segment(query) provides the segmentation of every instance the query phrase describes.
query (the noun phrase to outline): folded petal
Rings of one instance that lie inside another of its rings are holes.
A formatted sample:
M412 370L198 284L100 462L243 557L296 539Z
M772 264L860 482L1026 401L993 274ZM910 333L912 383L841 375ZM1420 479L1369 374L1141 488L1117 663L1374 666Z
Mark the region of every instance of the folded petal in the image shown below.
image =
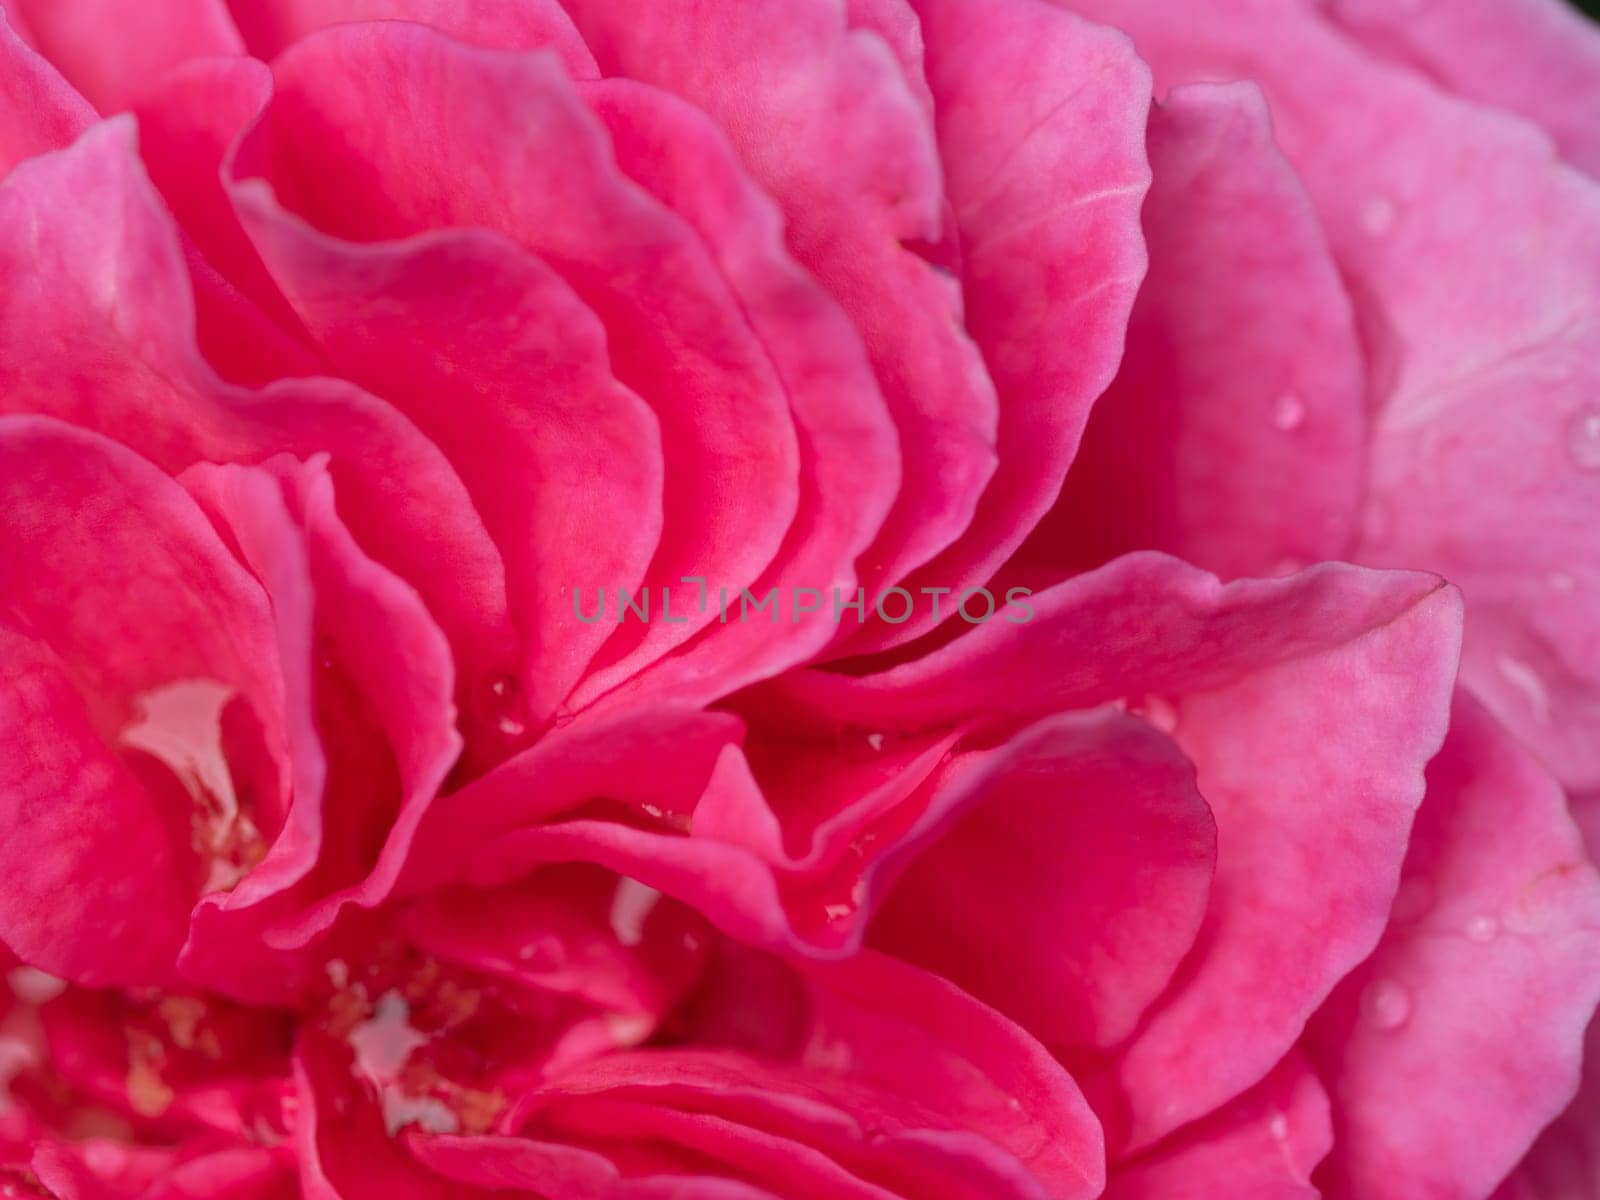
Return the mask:
M1591 599L1600 582L1600 542L1590 532L1600 493L1600 184L1558 160L1547 136L1516 117L1452 96L1411 71L1374 58L1330 23L1318 5L1206 0L1180 13L1154 0L1070 0L1073 8L1125 28L1154 69L1159 89L1200 79L1251 77L1267 95L1278 140L1308 187L1356 306L1377 409L1363 537L1350 555L1359 562L1439 571L1472 597L1462 667L1467 686L1500 720L1545 758L1565 785L1586 789L1600 783L1600 743L1589 734L1600 714L1600 610Z
M104 114L124 108L142 91L166 73L189 59L242 54L244 47L223 0L154 0L131 7L112 0L7 0L13 12L21 21L33 43L81 93Z
M464 46L421 26L378 21L321 31L296 44L274 64L278 95L238 156L238 178L265 177L285 206L328 234L361 241L400 237L452 225L482 225L503 233L551 265L605 325L616 377L653 406L667 461L664 534L644 583L655 594L695 574L742 588L769 564L796 510L798 459L793 424L775 372L697 236L618 171L605 133L549 54L505 54ZM569 706L576 709L716 619L710 608L676 619L621 624ZM391 136L397 103L413 113L407 139ZM629 585L629 580L557 580L546 586ZM510 109L524 115L514 124L503 119Z
M457 39L485 47L513 50L549 49L555 52L572 78L592 78L598 73L593 58L557 0L477 0L465 5L445 0L228 0L232 14L252 54L269 61L294 42L319 29L338 24L379 20L405 20L432 26Z
M660 537L663 469L658 423L650 409L612 376L603 326L558 275L504 237L485 231L443 231L402 241L356 244L321 234L279 207L266 187L239 185L233 193L248 228L295 311L335 371L394 405L443 451L471 494L506 563L509 600L525 646L505 718L509 726L542 724L566 697L615 624L579 621L581 595L607 583L632 587L643 578Z
M859 329L900 437L903 468L899 496L878 537L860 563L869 596L948 545L970 521L979 495L994 471L995 395L980 356L961 328L961 301L956 283L902 243L943 241L945 210L936 145L926 114L884 43L874 34L847 30L843 6L822 0L764 0L754 4L725 0L678 9L646 8L613 0L568 0L567 6L606 73L656 84L704 110L724 129L752 175L781 205L790 251L832 294Z
M1142 720L1106 711L1048 718L994 750L961 754L945 771L941 786L970 793L952 827L921 853L897 881L869 933L873 944L949 979L1016 1021L1053 1050L1111 1046L1127 1037L1189 950L1205 913L1216 852L1216 831L1209 809L1194 785L1193 768L1169 740Z
M1112 1177L1105 1200L1212 1200L1221 1185L1236 1200L1317 1200L1322 1195L1311 1182L1311 1172L1333 1142L1328 1096L1304 1057L1297 1053L1290 1056L1256 1087Z
M0 178L21 160L69 145L95 119L92 109L42 56L25 42L12 25L4 8L0 8Z
M0 607L7 615L6 653L29 686L7 694L14 751L4 756L9 796L4 805L7 891L0 936L28 962L63 976L99 984L161 982L171 977L174 940L213 865L241 851L255 820L265 821L280 801L273 769L235 776L225 756L225 709L236 700L248 708L267 763L285 761L284 695L266 595L233 558L189 497L148 462L99 436L37 416L0 418L0 562Z
M1143 216L1152 265L1132 315L1128 349L1115 383L1097 404L1062 498L1019 557L1038 566L1089 567L1130 549L1163 549L1226 577L1273 575L1307 562L1343 557L1354 534L1367 469L1365 367L1351 307L1309 198L1277 146L1261 95L1247 84L1187 86L1173 90L1150 116L1149 148L1155 179Z
M1116 372L1133 299L1147 264L1138 216L1150 179L1144 133L1150 98L1150 76L1124 37L1036 0L917 0L946 187L960 244L960 277L967 323L999 392L998 468L961 539L912 576L905 586L961 589L984 584L1056 500L1092 405ZM928 618L873 630L877 644L905 642L931 623L931 606L918 613Z
M326 451L344 518L368 553L414 586L452 643L464 695L476 698L515 661L515 635L506 619L503 566L460 481L434 446L397 411L347 383L323 379L283 381L257 391L222 384L195 352L189 285L171 221L139 165L127 117L99 124L70 149L28 161L0 189L0 412L39 412L96 429L176 473L199 461L253 463L283 452L305 460ZM469 738L504 752L496 717L477 699L461 705Z

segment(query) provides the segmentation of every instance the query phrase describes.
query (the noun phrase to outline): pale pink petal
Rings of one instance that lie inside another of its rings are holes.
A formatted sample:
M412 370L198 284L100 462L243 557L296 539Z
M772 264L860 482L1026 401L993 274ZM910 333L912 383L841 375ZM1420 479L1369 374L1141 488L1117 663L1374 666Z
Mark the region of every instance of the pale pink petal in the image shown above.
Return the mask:
M1159 90L1198 79L1251 77L1267 94L1278 140L1306 183L1354 299L1378 408L1364 535L1351 554L1360 562L1439 571L1471 597L1462 673L1469 690L1549 763L1560 781L1584 789L1600 782L1600 741L1589 734L1600 717L1600 542L1592 532L1600 484L1600 183L1562 164L1546 136L1520 119L1452 96L1408 70L1373 58L1310 4L1201 0L1177 13L1159 0L1070 0L1074 8L1127 29L1155 71Z
M1383 0L1324 0L1334 19L1375 53L1410 65L1426 78L1472 100L1507 109L1543 126L1565 158L1592 175L1600 175L1600 125L1593 117L1600 108L1600 32L1593 19L1560 0L1429 0L1416 4L1397 4Z

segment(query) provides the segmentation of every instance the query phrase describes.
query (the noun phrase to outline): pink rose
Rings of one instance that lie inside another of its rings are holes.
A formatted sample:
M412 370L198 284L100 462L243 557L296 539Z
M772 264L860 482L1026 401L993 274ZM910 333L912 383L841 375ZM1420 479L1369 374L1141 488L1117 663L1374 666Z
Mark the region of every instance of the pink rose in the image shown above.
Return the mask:
M0 975L0 1195L85 1200L432 1200L518 1196L573 1200L1600 1200L1600 1076L1580 1074L1600 963L1600 787L1600 33L1553 0L635 0L0 0Z

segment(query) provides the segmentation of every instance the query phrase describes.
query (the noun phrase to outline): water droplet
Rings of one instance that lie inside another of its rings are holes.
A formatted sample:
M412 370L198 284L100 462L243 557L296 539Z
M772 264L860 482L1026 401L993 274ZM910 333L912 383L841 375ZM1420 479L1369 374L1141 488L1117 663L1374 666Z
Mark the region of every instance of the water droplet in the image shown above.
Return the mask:
M1569 594L1576 590L1577 582L1574 576L1566 572L1556 571L1549 575L1547 581L1551 590L1564 594Z
M1501 677L1518 692L1537 721L1544 723L1549 721L1551 705L1549 695L1538 673L1527 663L1510 655L1500 653L1495 660L1496 668Z
M1391 918L1394 922L1402 924L1415 922L1425 915L1433 906L1435 899L1433 887L1425 879L1409 879L1403 881L1398 890L1392 907Z
M1388 1031L1397 1029L1407 1021L1411 1012L1411 997L1406 988L1394 980L1380 979L1370 984L1362 995L1361 1006L1367 1020L1377 1029Z
M1296 430L1303 424L1306 416L1306 405L1298 395L1292 392L1285 392L1274 401L1272 420L1276 429L1286 432Z
M1290 1130L1290 1124L1287 1116L1281 1112L1273 1115L1269 1120L1269 1130L1273 1138L1279 1142L1287 1142Z
M1487 943L1493 940L1499 931L1499 923L1494 917L1486 915L1480 915L1469 921L1466 927L1466 935L1471 941L1481 944Z
M660 891L625 876L619 882L613 896L609 914L609 921L613 932L622 945L632 947L643 943L645 921L662 898Z
M1359 219L1361 227L1366 234L1373 237L1381 237L1393 228L1398 215L1395 203L1384 197L1375 197L1362 206Z
M866 740L870 748L875 752L881 752L885 743L885 735L880 732L875 732L867 735Z
M1600 408L1591 407L1577 414L1572 420L1568 428L1566 442L1568 452L1574 463L1581 469L1587 471L1600 471Z
M526 723L523 718L521 690L516 678L508 674L492 676L484 686L485 706L496 729L506 738L519 738L526 733Z

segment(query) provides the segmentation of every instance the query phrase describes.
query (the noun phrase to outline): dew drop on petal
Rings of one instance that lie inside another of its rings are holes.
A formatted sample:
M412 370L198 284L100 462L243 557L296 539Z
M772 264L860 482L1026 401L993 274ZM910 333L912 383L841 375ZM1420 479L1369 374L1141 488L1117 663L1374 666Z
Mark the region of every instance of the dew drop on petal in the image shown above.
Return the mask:
M1386 197L1374 197L1366 202L1362 207L1359 218L1362 230L1371 237L1381 237L1393 228L1398 215L1395 204Z
M1499 931L1499 923L1493 916L1481 915L1470 920L1466 927L1466 936L1475 943L1484 944L1493 940Z
M484 703L490 719L500 734L508 738L519 738L526 733L526 723L523 717L520 686L515 678L507 673L491 677L484 685Z
M1298 395L1292 392L1287 392L1280 395L1274 402L1272 419L1274 427L1281 431L1288 432L1296 430L1303 424L1306 416L1306 405Z
M1402 984L1390 979L1378 979L1369 985L1362 995L1361 1006L1365 1017L1372 1026L1380 1030L1389 1031L1397 1029L1407 1021L1411 1012L1411 995Z
M1577 582L1574 576L1564 571L1554 571L1547 578L1547 582L1551 590L1563 594L1570 594L1576 590Z
M1590 407L1578 413L1572 420L1567 430L1566 443L1568 453L1575 465L1586 471L1600 471L1600 408Z

